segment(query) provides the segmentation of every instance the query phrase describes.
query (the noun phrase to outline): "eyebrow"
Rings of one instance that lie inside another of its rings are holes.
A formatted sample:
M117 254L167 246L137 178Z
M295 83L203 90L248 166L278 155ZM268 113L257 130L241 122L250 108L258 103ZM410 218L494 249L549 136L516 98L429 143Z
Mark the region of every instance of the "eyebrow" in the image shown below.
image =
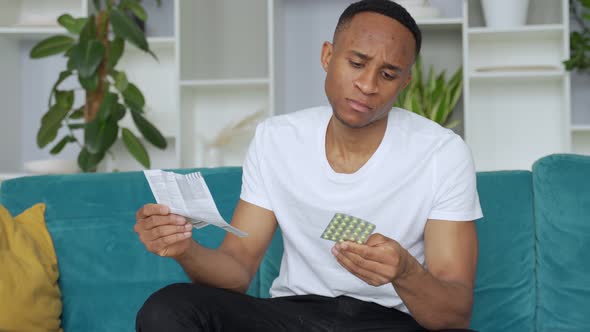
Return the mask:
M351 50L350 53L364 61L367 61L372 59L371 57L367 55L357 51L353 50ZM399 67L389 63L384 63L383 67L387 69L395 71L399 73L403 70Z

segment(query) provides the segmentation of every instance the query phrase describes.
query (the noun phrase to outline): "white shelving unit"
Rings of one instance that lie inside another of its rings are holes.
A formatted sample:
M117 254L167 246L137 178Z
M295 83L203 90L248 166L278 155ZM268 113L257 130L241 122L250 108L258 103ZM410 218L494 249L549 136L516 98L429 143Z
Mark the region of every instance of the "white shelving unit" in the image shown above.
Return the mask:
M149 16L147 31L149 43L159 58L159 62L129 45L120 66L145 94L148 118L160 128L168 141L169 149L161 151L148 145L153 168L161 168L241 165L249 140L242 136L224 150L206 148L224 128L260 110L269 116L327 103L323 88L324 72L320 65L321 43L331 39L339 15L351 1L339 0L190 0L163 0L161 9L145 0ZM569 73L563 70L562 62L569 56L569 13L567 0L531 0L527 26L513 29L492 29L485 27L480 0L433 0L433 5L457 8L442 18L418 20L423 33L422 55L425 65L450 73L464 66L464 94L453 116L463 121L456 131L465 137L473 152L478 170L528 169L538 157L555 152L590 153L590 125L571 125ZM22 16L22 10L42 4L56 11L87 13L92 6L87 0L58 0L48 5L42 0L0 0L0 72L8 74L0 80L0 97L7 112L0 124L0 172L19 173L24 160L49 158L48 152L35 150L34 139L50 87L64 64L58 60L27 60L32 42L64 30L58 27L15 26L14 17ZM134 170L142 168L118 145L114 148L116 160L105 163L105 169ZM76 148L57 156L76 158Z
M465 74L464 78L465 90L465 138L472 150L478 170L529 169L535 160L550 153L566 152L571 150L569 73L564 70L562 62L569 57L569 13L567 0L531 0L526 26L507 29L485 28L480 0L464 0L464 11L467 15L463 34Z

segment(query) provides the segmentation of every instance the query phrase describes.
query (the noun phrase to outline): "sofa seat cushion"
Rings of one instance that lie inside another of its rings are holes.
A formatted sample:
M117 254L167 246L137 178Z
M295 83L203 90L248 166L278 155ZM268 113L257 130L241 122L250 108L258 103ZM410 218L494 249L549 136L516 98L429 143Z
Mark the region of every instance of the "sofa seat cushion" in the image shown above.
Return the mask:
M533 180L537 234L537 248L536 246L538 283L537 331L587 331L590 326L590 211L590 157L573 155L553 155L541 159L533 165Z

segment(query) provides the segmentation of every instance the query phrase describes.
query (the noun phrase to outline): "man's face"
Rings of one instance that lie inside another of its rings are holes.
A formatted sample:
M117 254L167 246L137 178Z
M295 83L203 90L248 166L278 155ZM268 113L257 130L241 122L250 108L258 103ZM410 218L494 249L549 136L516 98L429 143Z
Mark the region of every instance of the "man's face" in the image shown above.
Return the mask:
M337 33L333 44L327 42L323 44L322 55L322 65L327 74L325 85L326 94L333 109L335 117L350 128L360 128L365 127L386 116L394 103L397 96L407 85L411 79L410 70L415 58L415 41L411 32L400 23L386 16L371 12L362 12L355 15L345 28Z

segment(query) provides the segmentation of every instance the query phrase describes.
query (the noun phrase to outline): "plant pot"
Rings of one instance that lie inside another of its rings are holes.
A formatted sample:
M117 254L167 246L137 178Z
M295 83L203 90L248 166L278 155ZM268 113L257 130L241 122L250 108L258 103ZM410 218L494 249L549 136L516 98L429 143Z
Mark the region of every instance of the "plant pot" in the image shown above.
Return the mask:
M76 160L47 159L43 160L36 160L27 162L24 164L24 168L27 173L36 174L66 174L79 173L80 171Z
M526 21L528 12L529 0L482 0L482 5L486 26L492 28L509 28L522 26L526 24Z

